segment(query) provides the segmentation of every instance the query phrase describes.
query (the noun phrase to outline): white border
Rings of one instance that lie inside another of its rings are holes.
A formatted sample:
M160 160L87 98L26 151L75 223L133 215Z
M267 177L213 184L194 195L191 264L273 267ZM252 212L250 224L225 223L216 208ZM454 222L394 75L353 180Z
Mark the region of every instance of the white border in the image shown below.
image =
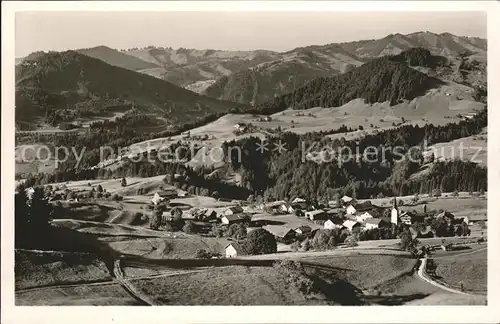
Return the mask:
M2 271L2 290L1 301L2 323L102 323L106 322L123 323L167 323L197 322L216 323L282 323L381 322L385 323L438 322L484 323L500 321L500 284L500 263L497 259L499 239L495 234L500 223L495 211L500 210L500 190L498 185L500 176L500 150L495 141L500 138L500 100L498 93L500 86L499 39L498 31L500 15L497 1L443 1L439 2L425 1L418 2L408 1L400 2L390 1L382 2L368 1L336 2L316 1L312 2L258 1L254 2L240 1L231 2L225 1L216 2L202 1L194 2L118 1L114 2L94 1L66 2L61 1L41 2L27 1L23 2L2 2L2 159L1 163L2 179L1 221ZM18 307L14 307L13 240L13 222L14 160L9 153L14 151L14 15L16 11L230 11L357 11L370 11L488 11L488 52L489 116L488 174L489 178L488 199L489 222L488 288L488 306L413 306L385 307L381 306L361 307L330 307L258 306L242 307L206 306L123 307Z

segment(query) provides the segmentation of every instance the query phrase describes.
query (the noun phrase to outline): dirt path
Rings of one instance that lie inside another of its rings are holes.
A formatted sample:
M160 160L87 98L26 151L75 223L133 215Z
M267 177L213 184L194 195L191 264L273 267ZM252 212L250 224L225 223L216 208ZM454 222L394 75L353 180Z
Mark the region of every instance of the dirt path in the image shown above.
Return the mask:
M116 279L129 294L141 303L141 304L151 306L155 304L146 296L137 290L129 281L124 278L122 270L120 264L120 260L115 260L114 265L113 271L116 278Z
M472 294L466 293L458 290L447 287L429 278L425 271L427 263L427 258L422 258L424 259L420 259L421 263L417 273L418 277L422 280L426 282L443 290L453 293L463 295L474 295Z
M116 284L116 281L112 280L101 280L99 281L94 282L76 283L72 283L53 285L46 285L40 286L21 289L16 289L15 292L18 293L42 290L47 289L68 288L76 287L89 286L103 286L112 285Z

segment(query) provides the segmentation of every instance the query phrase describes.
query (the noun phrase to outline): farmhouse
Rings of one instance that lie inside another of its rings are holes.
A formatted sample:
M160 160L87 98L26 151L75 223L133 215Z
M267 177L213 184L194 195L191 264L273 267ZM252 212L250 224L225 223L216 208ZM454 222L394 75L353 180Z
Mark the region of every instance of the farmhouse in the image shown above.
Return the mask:
M351 231L356 227L361 227L361 225L360 223L353 220L348 219L343 222L342 226L346 228L350 231Z
M241 131L242 132L246 130L247 128L247 126L243 123L238 123L233 126L237 131Z
M296 203L304 203L307 201L304 199L299 197L295 197L297 198L293 199L291 203L293 204Z
M400 215L399 216L399 221L404 224L409 225L413 224L412 223L412 216L407 212L405 212Z
M302 235L306 234L311 233L312 229L310 226L306 225L301 225L303 226L298 227L294 230L296 234L301 235Z
M364 222L368 219L374 217L368 212L366 212L360 215L355 216L356 221L360 222Z
M449 212L445 211L443 211L434 217L438 219L441 218L445 219L450 225L454 218L455 218L453 214Z
M284 201L276 201L266 204L265 203L264 210L265 210L270 213L291 213L294 211L293 207Z
M264 229L276 237L277 240L282 241L287 241L294 238L296 232L293 230L287 227L279 225L267 225L262 227Z
M239 255L245 255L244 250L240 244L233 242L225 246L225 252L226 258L231 258L235 257Z
M225 215L221 217L221 221L223 224L230 225L232 224L245 222L246 220L243 214L236 214L232 215Z
M348 196L343 196L341 199L344 204L353 203L354 203L354 199Z
M307 211L304 216L312 221L319 220L325 220L329 217L328 216L324 210L318 209L319 210Z
M347 214L352 215L353 215L358 212L361 212L366 211L374 207L370 201L366 201L362 203L352 204L349 205L346 210Z
M386 223L383 219L377 218L367 218L364 224L364 228L367 230L384 227L382 226L386 225Z
M175 189L168 189L166 190L156 191L151 200L152 203L156 205L166 199L176 198L177 196L177 190Z
M324 228L327 229L329 229L342 228L343 224L342 220L339 218L334 218L327 220L324 224Z
M243 212L243 210L241 206L235 206L231 207L226 210L225 209L224 215L233 215L238 214Z

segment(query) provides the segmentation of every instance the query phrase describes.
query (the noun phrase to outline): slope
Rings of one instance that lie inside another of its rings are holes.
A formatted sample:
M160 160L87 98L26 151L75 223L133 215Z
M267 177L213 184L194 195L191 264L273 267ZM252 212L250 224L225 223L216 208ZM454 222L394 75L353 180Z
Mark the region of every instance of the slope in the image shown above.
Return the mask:
M419 63L419 60L407 63L411 65L426 66L432 74L443 60L447 59L456 65L455 71L445 71L446 78L456 81L472 79L471 84L481 84L481 80L476 80L479 74L472 74L458 69L461 64L457 58L464 55L473 55L485 56L486 48L486 40L478 38L460 37L448 33L436 34L428 32L420 32L406 35L398 34L392 34L378 40L366 40L337 44L318 45L296 48L290 51L282 53L274 60L232 74L219 79L203 93L215 98L250 104L258 104L279 95L292 91L317 77L343 73L372 59L384 56L395 56L416 48L426 51L426 59L434 59L433 64L426 65L410 63Z
M309 81L317 77L324 76L330 76L344 72L354 66L358 66L363 63L355 58L339 51L330 50L328 51L302 50L287 53L280 59L275 61L264 63L249 69L243 70L221 78L212 85L208 87L204 94L215 98L243 103L257 104L270 99L277 95L280 95L292 91Z
M86 55L103 61L111 65L135 71L140 70L158 67L156 64L144 61L111 48L104 46L99 46L91 48L77 50L78 53Z
M100 60L72 51L67 52L46 54L35 59L26 61L16 67L16 121L33 119L37 117L43 117L47 123L55 124L61 121L71 121L80 116L90 116L97 117L105 115L112 110L127 110L133 107L142 112L147 112L168 119L169 125L197 117L201 117L214 112L225 112L240 106L238 104L230 103L199 95L164 81L146 75L110 65Z
M404 63L399 62L391 57L383 57L371 61L346 73L330 77L319 77L290 93L278 97L256 106L253 110L260 113L272 114L289 108L298 109L305 109L319 106L324 107L340 106L356 98L361 98L369 103L389 101L392 105L403 99L410 100L422 95L428 90L439 86L444 83L438 79L430 77L409 67Z

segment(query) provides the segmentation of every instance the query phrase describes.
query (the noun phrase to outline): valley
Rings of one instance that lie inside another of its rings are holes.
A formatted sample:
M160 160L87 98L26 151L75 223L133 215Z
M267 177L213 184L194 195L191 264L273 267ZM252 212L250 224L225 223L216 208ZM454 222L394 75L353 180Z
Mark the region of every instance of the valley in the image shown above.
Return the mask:
M18 305L486 305L488 224L486 40L441 33L420 32L405 35L393 33L382 39L306 46L283 52L262 50L246 51L202 50L151 46L120 51L104 46L62 52L32 53L16 65L16 91L15 296ZM59 155L64 147L71 154Z

